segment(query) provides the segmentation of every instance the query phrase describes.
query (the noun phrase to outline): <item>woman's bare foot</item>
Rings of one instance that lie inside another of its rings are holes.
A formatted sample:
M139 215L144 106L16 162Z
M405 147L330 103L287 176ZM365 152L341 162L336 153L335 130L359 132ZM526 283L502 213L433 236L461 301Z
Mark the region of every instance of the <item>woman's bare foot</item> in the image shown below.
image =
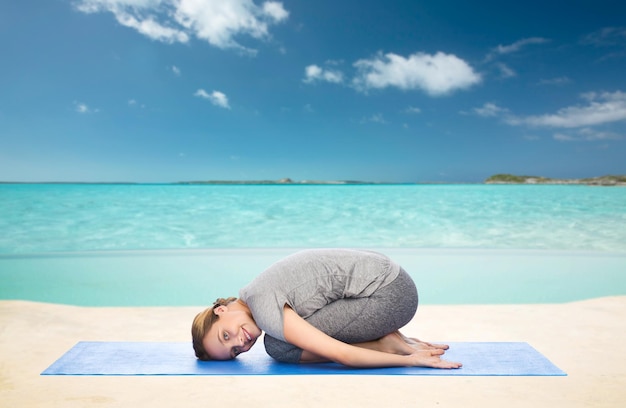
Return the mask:
M359 347L401 355L409 355L424 351L440 351L442 355L449 347L448 345L438 344L433 344L421 341L415 338L409 338L405 336L400 332L396 331L374 341L356 344L354 345Z
M413 338L408 338L407 343L416 348L419 350L426 349L436 349L447 350L449 349L449 345L443 344L437 344L421 341L419 339Z
M398 331L396 331L385 336L379 339L377 342L379 346L379 351L384 351L388 353L398 354L403 355L407 355L415 353L416 349L406 342L403 335Z
M416 338L411 337L407 337L398 331L397 333L400 335L403 340L415 350L432 350L434 349L445 350L449 349L449 346L445 344L435 344L427 342L422 341Z

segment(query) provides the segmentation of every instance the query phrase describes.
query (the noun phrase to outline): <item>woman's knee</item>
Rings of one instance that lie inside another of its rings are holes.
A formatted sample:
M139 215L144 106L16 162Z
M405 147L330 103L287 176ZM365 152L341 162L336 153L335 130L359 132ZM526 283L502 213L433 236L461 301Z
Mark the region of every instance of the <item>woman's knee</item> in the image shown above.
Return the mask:
M302 351L301 349L293 345L277 339L266 334L264 335L264 344L266 352L274 359L281 362L290 363L299 363L301 357Z

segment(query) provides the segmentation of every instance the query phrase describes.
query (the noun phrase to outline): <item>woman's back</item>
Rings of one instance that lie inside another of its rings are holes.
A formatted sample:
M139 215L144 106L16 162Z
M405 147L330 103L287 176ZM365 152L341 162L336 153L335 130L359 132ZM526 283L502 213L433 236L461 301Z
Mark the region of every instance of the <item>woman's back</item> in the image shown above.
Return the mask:
M261 329L273 337L283 340L283 307L287 304L299 315L306 319L323 307L339 299L368 297L377 290L392 282L398 275L400 267L383 254L371 251L347 249L314 249L298 252L273 264L240 291L240 297L249 307L255 320Z

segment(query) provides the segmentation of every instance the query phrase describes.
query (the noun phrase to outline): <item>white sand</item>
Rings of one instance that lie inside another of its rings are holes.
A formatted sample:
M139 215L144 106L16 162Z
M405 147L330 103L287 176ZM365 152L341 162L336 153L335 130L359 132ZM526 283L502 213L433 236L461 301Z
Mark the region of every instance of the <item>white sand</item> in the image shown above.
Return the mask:
M39 376L41 372L77 342L83 340L114 341L188 341L191 318L203 307L141 308L94 308L16 301L0 301L0 407L205 407L209 406L334 407L617 407L626 407L626 295L564 304L530 305L446 306L421 306L415 319L403 330L406 334L434 341L523 341L529 343L567 373L568 377L437 377L415 376L257 376L219 377L197 376L135 377Z

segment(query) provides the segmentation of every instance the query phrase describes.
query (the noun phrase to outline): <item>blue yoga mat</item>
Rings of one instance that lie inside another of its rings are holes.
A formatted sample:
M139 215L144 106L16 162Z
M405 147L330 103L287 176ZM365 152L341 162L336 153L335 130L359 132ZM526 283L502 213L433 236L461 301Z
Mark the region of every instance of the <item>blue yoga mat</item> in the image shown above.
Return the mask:
M404 367L365 369L350 368L334 363L312 364L286 364L274 361L265 352L262 346L257 346L247 353L240 355L236 360L199 362L195 357L190 342L79 342L43 372L42 375L219 375L224 376L247 375L327 375L332 374L355 375L410 375L513 376L560 376L567 375L531 346L521 342L470 342L450 343L450 348L445 355L445 359L463 362L463 368L452 370L447 370L417 367Z

